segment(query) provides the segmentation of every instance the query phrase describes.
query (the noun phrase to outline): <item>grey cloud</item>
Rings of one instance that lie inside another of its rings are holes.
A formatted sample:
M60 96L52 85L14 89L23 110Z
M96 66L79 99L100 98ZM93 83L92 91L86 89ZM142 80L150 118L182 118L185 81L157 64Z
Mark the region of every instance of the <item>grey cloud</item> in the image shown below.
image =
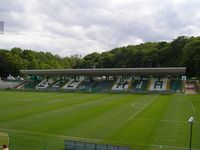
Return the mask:
M6 32L4 38L0 38L0 42L1 48L10 48L15 46L30 49L44 50L49 51L55 54L59 54L63 56L70 55L78 53L84 55L96 51L100 52L111 49L115 47L130 44L137 44L141 42L150 41L171 40L180 35L196 36L200 34L200 22L197 21L200 19L200 2L197 0L186 1L188 0L171 0L167 1L151 0L103 0L99 1L89 0L58 0L60 1L54 0L18 0L14 1L10 0L2 0L0 7L0 20L6 20Z

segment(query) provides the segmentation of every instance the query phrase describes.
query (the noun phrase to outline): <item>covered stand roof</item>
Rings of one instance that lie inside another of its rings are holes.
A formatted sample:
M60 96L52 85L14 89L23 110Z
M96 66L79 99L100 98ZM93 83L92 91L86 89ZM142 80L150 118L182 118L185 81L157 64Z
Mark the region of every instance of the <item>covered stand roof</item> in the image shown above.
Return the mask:
M184 75L186 71L186 67L168 67L166 68L109 68L83 69L55 69L37 70L21 70L20 69L21 73L29 75L46 76L61 76L59 75L68 76L75 76L73 75L82 76L103 76L122 75Z

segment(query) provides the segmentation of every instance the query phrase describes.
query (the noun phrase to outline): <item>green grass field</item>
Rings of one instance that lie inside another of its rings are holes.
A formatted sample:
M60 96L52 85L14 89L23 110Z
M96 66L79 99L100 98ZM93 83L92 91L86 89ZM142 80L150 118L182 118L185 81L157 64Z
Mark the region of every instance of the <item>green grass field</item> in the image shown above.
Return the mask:
M182 94L164 95L158 95L154 94L150 95L118 94L93 94L71 93L57 93L23 92L0 91L0 132L9 133L10 145L11 150L40 150L44 149L53 150L62 150L64 147L64 140L68 139L122 145L127 145L131 146L132 150L182 150L187 149L189 142L189 125L187 121L190 116L194 116L195 119L193 131L193 142L192 144L193 150L200 150L200 95L186 95Z

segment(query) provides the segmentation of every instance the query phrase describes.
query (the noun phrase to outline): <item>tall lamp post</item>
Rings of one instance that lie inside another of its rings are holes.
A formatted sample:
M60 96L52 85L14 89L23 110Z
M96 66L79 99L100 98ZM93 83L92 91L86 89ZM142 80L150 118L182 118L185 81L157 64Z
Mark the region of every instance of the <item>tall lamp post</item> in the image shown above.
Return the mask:
M188 123L189 123L191 127L190 128L190 137L189 146L189 150L191 150L192 140L192 131L194 119L194 117L190 117L188 121Z
M4 32L4 22L2 21L0 21L0 34L3 34Z
M200 70L199 72L200 68L200 59L196 59L195 61L197 68L196 66L197 70L197 78L200 79Z
M150 69L152 67L152 63L153 59L149 59L149 61L150 65L149 63Z

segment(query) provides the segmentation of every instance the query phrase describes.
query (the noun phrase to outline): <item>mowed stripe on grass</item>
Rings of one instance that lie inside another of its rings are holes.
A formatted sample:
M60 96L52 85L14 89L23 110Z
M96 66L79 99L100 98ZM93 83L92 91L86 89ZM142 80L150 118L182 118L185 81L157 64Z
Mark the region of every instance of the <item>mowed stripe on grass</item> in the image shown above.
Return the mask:
M148 150L155 149L157 146L162 145L162 149L166 150L170 148L175 150L179 148L183 148L188 146L189 126L187 122L188 117L192 115L196 118L195 119L199 117L200 111L199 95L192 96L175 94L173 95L142 95L120 94L94 94L72 93L51 93L29 92L7 92L1 91L0 94L0 111L1 115L0 120L0 128L7 129L15 144L13 146L20 143L26 148L32 144L43 135L42 138L49 138L48 135L58 135L53 138L55 142L58 138L62 144L63 140L70 137L76 137L80 139L94 139L107 143L131 145L133 149L143 149ZM198 120L195 121L194 128L194 138L193 145L196 149L200 149L199 138L200 140L200 129ZM31 143L28 144L16 140L20 138L24 140L28 138ZM39 133L39 135L35 134L33 133Z

